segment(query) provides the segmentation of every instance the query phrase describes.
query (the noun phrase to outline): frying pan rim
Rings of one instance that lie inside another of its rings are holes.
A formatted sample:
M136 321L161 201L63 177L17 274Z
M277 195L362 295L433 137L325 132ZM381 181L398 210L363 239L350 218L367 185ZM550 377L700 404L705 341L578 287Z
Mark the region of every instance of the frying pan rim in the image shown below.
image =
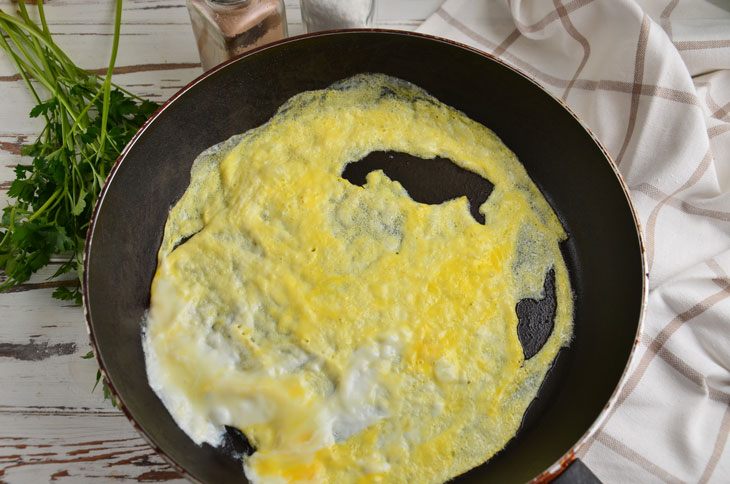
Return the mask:
M645 320L648 295L648 276L645 244L639 216L625 180L607 149L583 120L561 99L548 90L538 81L527 73L486 52L456 41L433 35L403 30L376 28L362 28L321 31L293 36L270 43L237 56L201 74L170 97L142 126L122 151L111 169L95 205L87 232L83 258L82 294L84 318L92 349L102 376L119 408L148 444L183 476L193 482L202 483L199 479L159 447L152 437L136 421L112 383L97 345L89 310L88 275L90 253L98 213L108 190L121 164L142 134L154 123L171 104L201 82L231 64L262 51L309 38L334 36L346 34L384 34L425 39L454 46L482 56L507 68L529 81L561 105L582 127L601 151L617 179L630 209L639 246L642 277L641 281L642 291L635 338L617 385L600 414L582 436L575 442L567 452L548 468L529 482L533 484L548 482L554 479L576 459L576 455L598 431L617 403L617 397L627 382L628 368L635 355Z

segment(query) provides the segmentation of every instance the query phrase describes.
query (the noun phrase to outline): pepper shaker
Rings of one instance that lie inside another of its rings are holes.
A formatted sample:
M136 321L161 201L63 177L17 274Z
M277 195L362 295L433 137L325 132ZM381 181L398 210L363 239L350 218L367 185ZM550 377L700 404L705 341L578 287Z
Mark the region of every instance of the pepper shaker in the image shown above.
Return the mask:
M373 25L375 13L375 0L300 0L302 19L308 32L338 29L370 27Z
M283 0L187 0L187 5L203 69L207 70L235 56L270 42L284 38L288 35L286 16Z

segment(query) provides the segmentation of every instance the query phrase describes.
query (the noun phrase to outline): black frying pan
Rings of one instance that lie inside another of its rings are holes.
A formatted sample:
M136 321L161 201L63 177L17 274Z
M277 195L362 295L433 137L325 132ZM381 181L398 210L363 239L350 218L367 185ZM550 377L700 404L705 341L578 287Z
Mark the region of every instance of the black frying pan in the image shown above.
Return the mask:
M628 192L604 149L561 102L523 75L490 56L446 40L409 33L386 31L346 31L292 38L237 59L203 75L172 98L139 133L118 160L103 191L87 237L84 279L84 299L89 332L102 370L128 417L151 443L190 479L213 483L244 482L239 453L248 451L240 436L231 431L225 448L198 447L178 428L147 383L140 334L164 224L170 208L188 186L191 162L203 149L267 121L288 98L303 91L323 88L338 80L363 72L380 72L408 80L493 130L515 152L557 213L570 237L562 246L575 296L575 337L570 347L561 351L538 395L526 414L520 431L505 449L487 463L454 480L459 483L548 481L574 461L574 452L583 444L612 400L634 346L644 304L646 284L642 242ZM460 194L487 197L490 186L452 169L450 162L414 163L401 153L374 154L344 174L354 184L364 172L393 163L391 176L401 181L415 200L434 204ZM527 355L542 343L540 313L549 312L551 285L546 278L546 301L526 301L521 311L519 334ZM561 479L581 474L575 464Z

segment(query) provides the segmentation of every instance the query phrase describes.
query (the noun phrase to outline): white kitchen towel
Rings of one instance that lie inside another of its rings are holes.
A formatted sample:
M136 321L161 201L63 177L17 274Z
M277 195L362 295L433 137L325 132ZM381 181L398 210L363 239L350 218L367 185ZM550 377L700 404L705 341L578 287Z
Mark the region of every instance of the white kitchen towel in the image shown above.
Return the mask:
M447 0L418 30L458 41L495 55L529 75L567 103L587 123L609 151L628 183L643 225L650 275L650 293L645 327L613 412L578 454L604 483L700 482L730 483L730 276L730 29L730 0L592 0Z

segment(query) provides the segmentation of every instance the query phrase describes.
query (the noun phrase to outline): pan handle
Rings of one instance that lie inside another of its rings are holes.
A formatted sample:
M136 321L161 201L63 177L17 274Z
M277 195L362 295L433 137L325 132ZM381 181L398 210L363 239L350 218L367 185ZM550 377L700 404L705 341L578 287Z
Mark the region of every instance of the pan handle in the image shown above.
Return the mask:
M579 459L575 459L559 476L552 481L553 484L601 484L601 482L593 472Z

